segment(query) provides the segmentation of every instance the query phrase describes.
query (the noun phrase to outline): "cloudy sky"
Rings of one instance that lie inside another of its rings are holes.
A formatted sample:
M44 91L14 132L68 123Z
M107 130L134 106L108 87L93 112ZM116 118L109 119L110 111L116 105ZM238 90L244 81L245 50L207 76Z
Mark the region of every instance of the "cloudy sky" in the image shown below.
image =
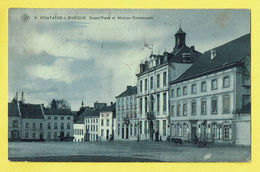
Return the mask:
M152 53L143 44L153 44L155 54L162 54L165 50L171 52L174 45L174 34L178 30L181 18L181 24L182 28L187 34L186 44L189 46L194 45L198 51L203 52L214 47L241 36L250 32L250 10L110 10L112 9L97 10L83 9L79 10L73 9L69 10L37 9L9 9L9 73L9 102L14 96L16 91L20 92L23 90L25 94L25 101L29 103L43 103L46 105L54 98L68 100L73 110L78 110L83 99L85 105L92 106L95 101L102 102L108 102L115 101L115 97L125 90L127 85L136 85L136 78L135 74L138 73L138 64ZM21 17L25 14L29 16L29 20L22 21ZM148 17L145 19L133 19L132 16L139 17ZM119 16L124 17L130 17L130 19L118 19ZM106 17L110 16L110 19L98 18L102 16ZM77 18L71 19L69 17L77 16ZM91 19L95 16L98 19Z

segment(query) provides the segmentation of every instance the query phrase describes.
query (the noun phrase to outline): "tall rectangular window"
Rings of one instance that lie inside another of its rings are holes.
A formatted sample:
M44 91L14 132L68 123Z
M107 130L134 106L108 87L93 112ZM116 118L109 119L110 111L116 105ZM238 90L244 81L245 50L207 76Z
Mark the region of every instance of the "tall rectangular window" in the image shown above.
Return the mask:
M174 110L174 105L171 105L171 116L174 116L174 112L175 108Z
M50 122L48 122L47 127L49 129L51 129L51 125Z
M61 129L64 129L64 123L61 123Z
M167 106L167 102L166 100L167 96L166 98L166 93L164 93L163 96L163 112L166 112Z
M67 129L70 129L70 123L68 121L67 125Z
M175 96L175 90L173 89L171 89L171 97L174 98Z
M228 96L224 96L223 99L223 113L229 113L230 111L230 97Z
M229 139L230 137L231 126L229 125L224 125L224 137L225 139Z
M167 81L166 83L167 79L167 73L165 71L163 74L163 86L166 86Z
M216 90L217 88L217 80L215 78L213 81L212 79L211 86L212 90Z
M12 126L13 124L13 128L18 128L18 120L14 120Z
M184 86L183 89L183 96L187 95L187 86Z
M157 112L161 111L160 110L160 94L157 94Z
M177 88L177 97L181 96L181 89L179 88Z
M201 92L206 92L206 82L204 80L201 84Z
M150 89L153 89L153 77L150 77Z
M104 126L104 119L101 119L101 126Z
M196 114L196 101L195 100L191 102L191 113L194 117Z
M157 74L157 88L160 88L160 74Z
M55 121L54 125L54 129L57 129L57 123Z
M25 128L28 129L29 127L29 123L25 123Z
M106 126L109 126L110 125L109 120L108 118L106 121Z
M183 105L183 116L187 116L187 103L184 102Z
M144 121L144 133L147 134L147 121Z
M40 124L40 130L44 129L43 128L43 124L41 122Z
M230 86L230 80L229 76L227 76L223 78L223 87L226 88Z
M217 108L218 110L217 105L217 97L213 97L211 100L211 110L212 114L217 114Z
M142 84L143 84L141 79L140 84L140 93L142 93Z
M179 103L178 105L177 103L177 116L180 116L180 108L181 108Z
M147 91L148 86L147 79L145 79L145 91Z
M201 99L201 113L202 115L206 115L206 99L202 98L204 99Z
M196 84L192 84L191 89L192 94L196 94L197 90Z
M36 129L36 123L33 123L33 128L32 126L34 132Z
M147 105L148 101L147 103L147 97L145 97L145 112L147 112Z
M140 124L139 130L140 128L139 133L142 134L142 121L140 121L139 126Z
M140 108L139 106L140 110L140 113L142 113L142 98L140 98L139 104Z

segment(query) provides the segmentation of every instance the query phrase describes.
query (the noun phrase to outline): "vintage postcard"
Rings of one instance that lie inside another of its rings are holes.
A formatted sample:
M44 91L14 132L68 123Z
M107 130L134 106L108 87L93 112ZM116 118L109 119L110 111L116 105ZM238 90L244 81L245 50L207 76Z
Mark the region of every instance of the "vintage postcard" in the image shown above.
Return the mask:
M8 25L8 160L13 161L52 162L251 162L251 51L250 10L246 9L57 9L39 9L9 8Z

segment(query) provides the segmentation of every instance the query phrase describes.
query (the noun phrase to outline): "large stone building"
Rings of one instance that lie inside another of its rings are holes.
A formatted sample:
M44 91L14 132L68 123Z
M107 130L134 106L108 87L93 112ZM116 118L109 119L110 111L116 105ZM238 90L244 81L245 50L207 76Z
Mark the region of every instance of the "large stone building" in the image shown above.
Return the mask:
M138 122L137 113L137 101L136 97L137 91L137 87L127 86L127 89L118 96L116 98L116 117L117 123L116 127L117 129L117 133L115 133L115 139L119 140L122 139L137 139L137 130L138 130L137 126Z
M161 140L166 140L169 133L169 122L168 92L168 82L176 79L192 65L198 58L202 54L194 49L194 46L188 47L185 42L186 33L180 28L175 35L175 45L171 53L165 52L161 55L150 55L149 60L146 60L144 63L140 64L140 71L137 75L138 81L137 85L138 117L138 136L140 139Z
M192 140L196 137L206 141L225 143L236 143L234 142L245 134L248 139L250 123L248 125L248 115L242 118L242 116L238 117L239 111L242 107L247 105L250 101L250 34L248 34L239 38L205 52L196 62L177 79L173 81L170 81L170 129L170 133L171 137L179 137L185 140ZM247 131L246 133L240 134L242 130ZM240 125L240 130L236 127Z

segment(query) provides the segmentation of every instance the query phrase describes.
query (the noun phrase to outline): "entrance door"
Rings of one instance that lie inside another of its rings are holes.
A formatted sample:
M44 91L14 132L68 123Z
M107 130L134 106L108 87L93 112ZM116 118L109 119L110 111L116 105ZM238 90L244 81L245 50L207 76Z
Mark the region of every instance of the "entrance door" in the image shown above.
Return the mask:
M63 141L64 139L64 132L60 132L60 140Z
M40 133L39 137L41 141L42 139L43 141L43 133Z
M129 136L129 132L128 134L129 131L129 128L127 126L126 129L126 138L127 140Z
M150 136L150 140L153 140L153 121L150 121L149 128Z
M107 128L106 137L107 141L109 138L109 130Z
M191 129L191 139L194 140L194 139L197 134L197 127L196 126L192 126Z

